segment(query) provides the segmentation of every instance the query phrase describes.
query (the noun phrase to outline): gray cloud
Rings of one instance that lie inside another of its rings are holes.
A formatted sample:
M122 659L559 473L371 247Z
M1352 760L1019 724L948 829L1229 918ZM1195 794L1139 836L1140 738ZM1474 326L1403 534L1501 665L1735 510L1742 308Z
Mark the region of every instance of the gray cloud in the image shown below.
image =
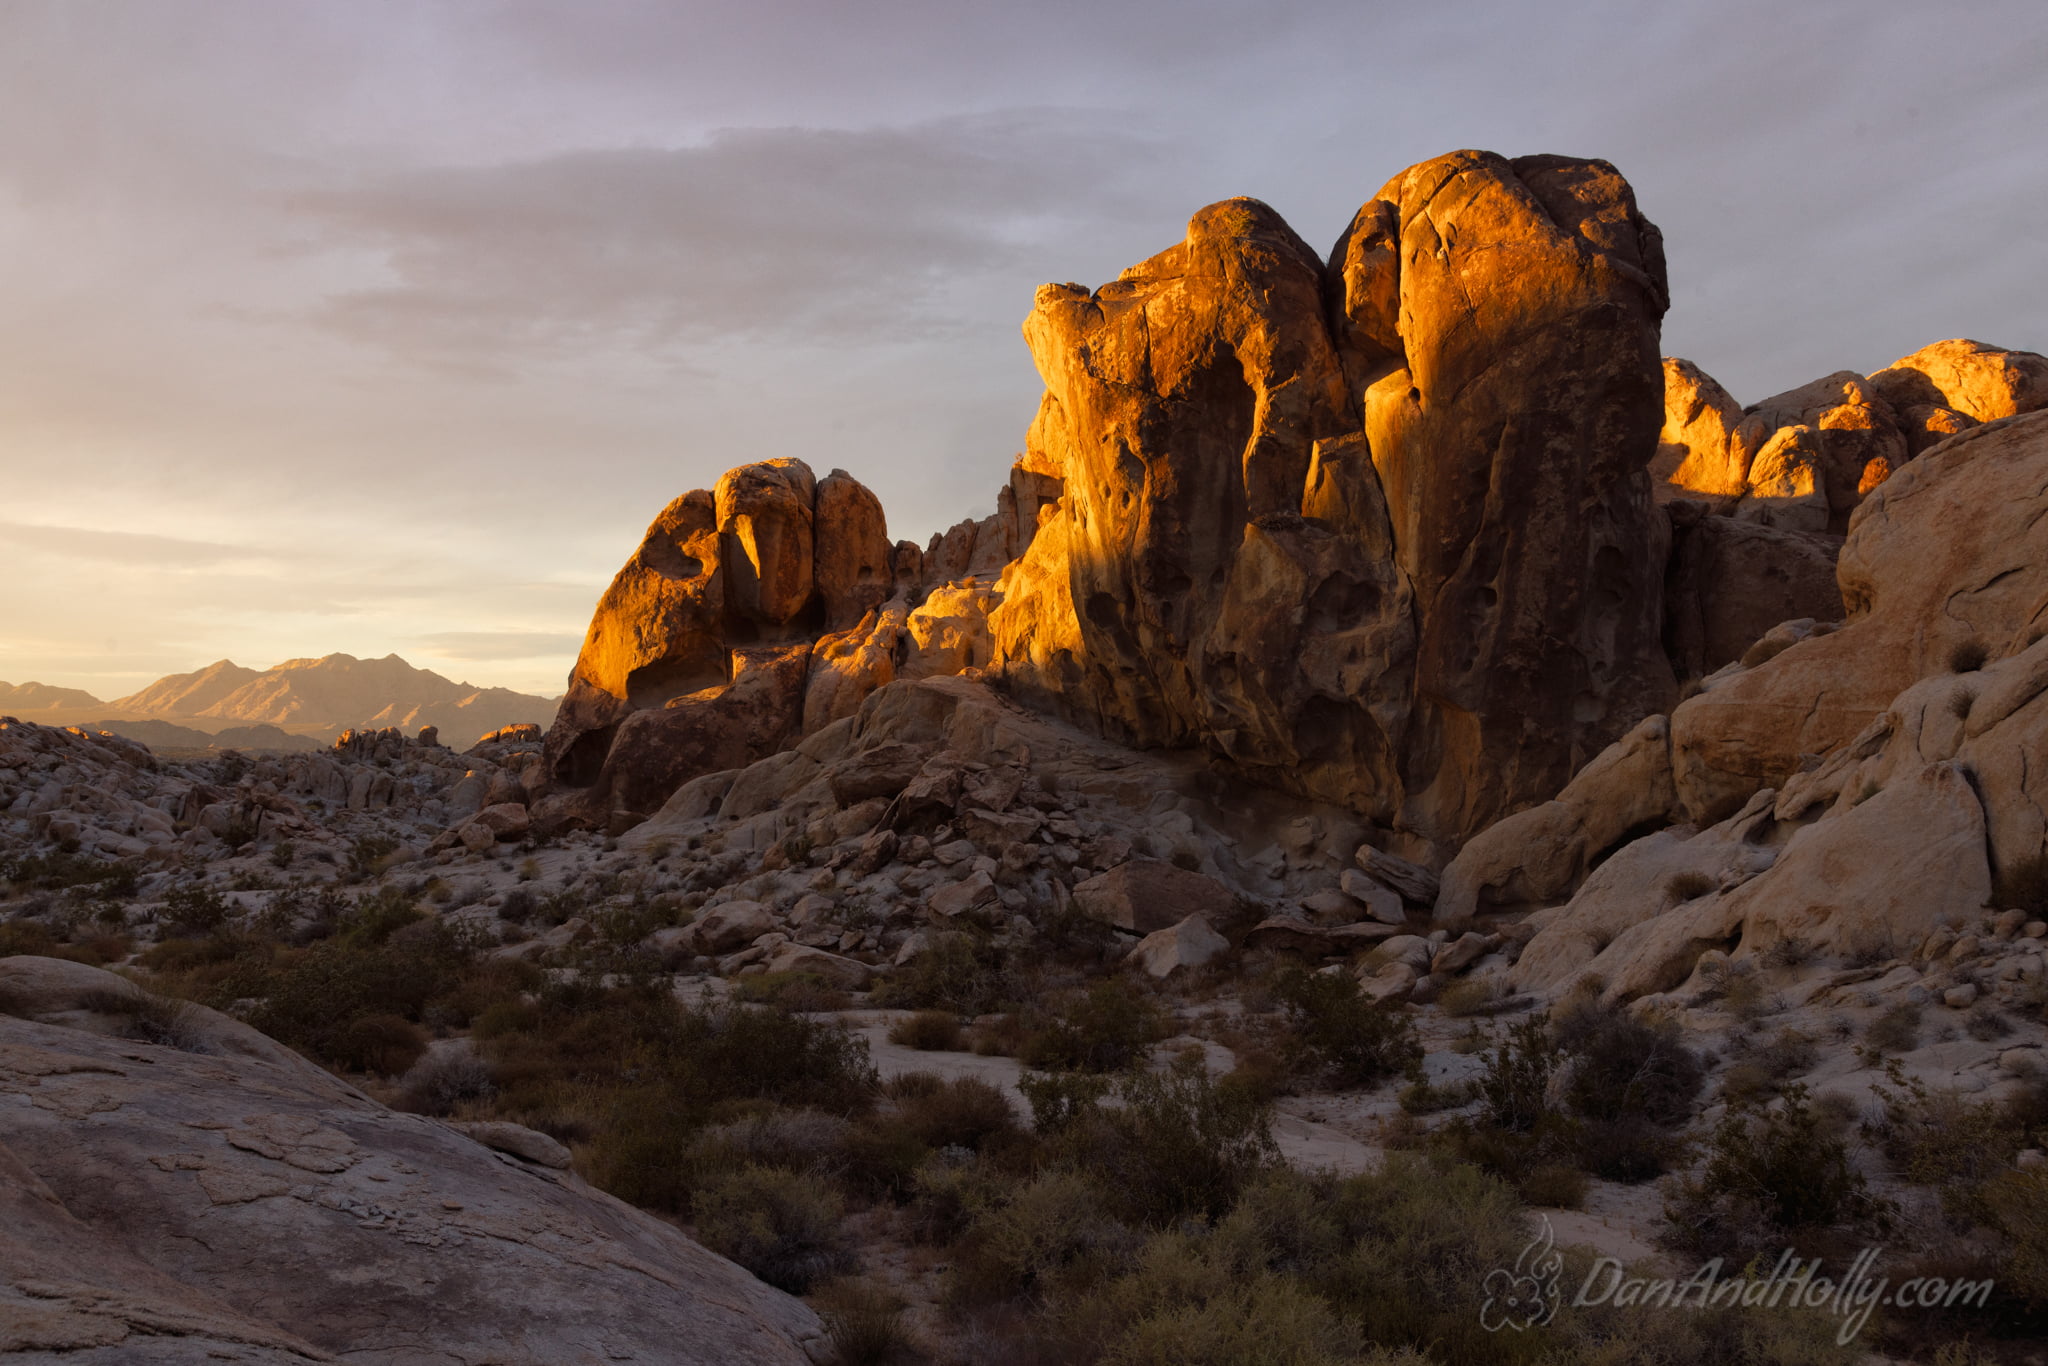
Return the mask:
M1034 250L1146 211L1138 190L1162 149L1138 134L1072 114L1017 111L877 129L773 128L722 130L696 146L581 151L488 166L411 170L374 177L353 188L298 194L292 206L316 218L330 247L377 250L393 283L338 292L321 309L324 322L348 335L405 350L434 349L469 359L528 349L573 353L594 346L661 347L688 340L920 340L968 325L977 317L958 297L980 274L1033 260Z

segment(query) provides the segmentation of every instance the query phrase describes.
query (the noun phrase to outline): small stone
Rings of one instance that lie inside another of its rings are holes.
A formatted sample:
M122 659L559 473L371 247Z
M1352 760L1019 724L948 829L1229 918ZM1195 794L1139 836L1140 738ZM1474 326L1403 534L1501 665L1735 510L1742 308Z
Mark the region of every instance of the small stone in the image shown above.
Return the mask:
M2022 936L2028 939L2040 939L2048 936L2048 921L2034 920L2026 923L2021 930Z
M1943 993L1943 1001L1950 1009L1961 1009L1966 1008L1975 1002L1979 994L1976 985L1972 983L1964 983L1948 989Z
M2017 909L2007 909L1994 918L1992 934L1994 938L2000 941L2013 939L2027 918L2025 912Z

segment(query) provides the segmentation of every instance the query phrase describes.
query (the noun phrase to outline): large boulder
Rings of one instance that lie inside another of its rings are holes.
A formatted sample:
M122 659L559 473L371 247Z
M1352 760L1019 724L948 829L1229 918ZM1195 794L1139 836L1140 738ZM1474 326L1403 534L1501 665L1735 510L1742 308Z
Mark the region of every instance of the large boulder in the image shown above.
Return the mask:
M1503 812L1553 794L1575 769L1640 718L1667 708L1676 687L1658 644L1659 582L1668 534L1646 475L1662 418L1662 377L1656 341L1665 295L1660 240L1619 175L1603 163L1470 152L1437 159L1400 175L1357 215L1326 267L1266 205L1233 199L1198 212L1181 243L1099 289L1047 285L1024 329L1047 387L1026 458L1058 473L1064 495L1001 582L1003 602L990 616L997 663L1014 692L1137 745L1201 746L1240 774L1343 804L1403 833L1415 848L1450 847Z
M800 459L775 459L730 469L712 491L691 491L664 509L599 603L544 749L548 819L600 826L626 823L655 811L682 784L702 774L745 765L853 713L865 696L895 676L906 652L910 604L899 593L899 550L889 543L881 506L872 493L842 470L818 480Z
M1966 426L2048 408L2048 358L2032 352L2006 350L1966 338L1934 342L1869 377L1870 383L1897 411L1942 410L1961 415Z
M845 471L836 469L815 485L813 570L815 586L827 631L841 631L853 626L889 599L894 593L893 548L887 536L886 519L879 498Z
M621 1360L806 1364L830 1351L815 1314L662 1222L594 1189L551 1161L523 1161L430 1118L393 1112L287 1050L242 1047L246 1029L195 1005L180 1008L167 1046L134 1038L134 987L109 972L18 957L0 963L0 1210L0 1351L81 1363L240 1361L489 1361L536 1366Z
M1874 383L1851 371L1841 371L1750 405L1731 439L1731 461L1747 468L1753 497L1775 500L1810 499L1825 523L1809 529L1843 531L1858 500L1865 469L1881 458L1893 470L1905 463L1909 452L1894 409ZM1786 436L1787 429L1808 429L1796 438Z
M1743 416L1741 407L1718 382L1689 360L1668 356L1663 360L1665 413L1657 453L1650 469L1662 483L1660 493L1667 490L1683 496L1739 497L1747 487L1748 469L1741 450L1730 441Z
M1668 301L1660 233L1637 210L1628 183L1606 162L1459 151L1397 175L1358 216L1332 255L1332 281L1343 280L1338 328L1392 521L1397 560L1413 587L1421 629L1415 669L1418 710L1407 743L1408 824L1451 843L1508 811L1554 794L1574 771L1643 716L1666 709L1676 688L1659 643L1659 584L1668 528L1654 508L1646 466L1656 451L1664 406L1658 327Z
M677 498L652 522L639 545L598 602L564 697L546 737L545 754L551 775L564 786L582 787L594 782L609 752L619 722L627 714L725 684L730 676L722 626L726 608L715 507L711 493L697 490Z
M1128 931L1145 935L1177 925L1190 916L1199 916L1209 921L1229 920L1235 911L1236 894L1213 878L1156 859L1132 859L1078 884L1073 891L1074 903L1088 916Z

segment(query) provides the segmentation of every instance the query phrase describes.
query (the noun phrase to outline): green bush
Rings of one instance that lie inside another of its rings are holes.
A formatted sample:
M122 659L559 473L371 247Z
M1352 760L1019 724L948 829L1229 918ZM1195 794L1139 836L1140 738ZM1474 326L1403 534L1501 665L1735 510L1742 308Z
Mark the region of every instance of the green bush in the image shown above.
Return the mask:
M1076 1171L1051 1171L1012 1191L972 1220L957 1251L949 1292L955 1299L976 1300L1049 1289L1064 1282L1068 1287L1117 1270L1141 1239L1106 1212L1099 1188Z
M1343 973L1311 973L1291 967L1273 983L1272 994L1283 1009L1291 1037L1307 1068L1324 1074L1331 1083L1340 1087L1373 1086L1401 1073L1419 1061L1423 1053L1412 1022L1402 1009L1365 997L1354 977Z
M922 1143L933 1148L958 1147L978 1151L989 1139L1018 1132L1017 1114L1002 1090L978 1078L966 1077L936 1082L930 1087L903 1087L907 1077L898 1077L891 1085L898 1116L909 1131Z
M1028 1066L1045 1069L1105 1072L1121 1070L1137 1063L1161 1033L1161 1013L1156 1006L1121 979L1109 978L1097 982L1084 993L1071 993L1055 1001L1050 1020L1027 1036L1018 1056Z
M846 1278L826 1284L813 1293L812 1302L825 1324L838 1358L834 1366L884 1366L901 1359L910 1348L902 1320L906 1303L883 1283L863 1278Z
M398 1015L385 1013L365 1016L349 1021L336 1031L327 1047L327 1060L349 1069L391 1076L402 1074L412 1067L426 1052L428 1040L420 1028Z
M806 1292L813 1284L850 1271L856 1260L841 1231L842 1203L828 1184L814 1175L749 1165L713 1180L695 1195L694 1210L698 1235L705 1245L749 1270L765 1282L796 1295Z
M1675 1243L1708 1254L1732 1251L1762 1233L1769 1236L1844 1225L1883 1225L1889 1216L1889 1205L1870 1193L1865 1179L1851 1161L1847 1144L1811 1105L1807 1088L1793 1083L1774 1107L1731 1105L1709 1139L1702 1171L1675 1184L1666 1203L1666 1224Z
M1547 1095L1551 1077L1561 1060L1561 1050L1546 1021L1531 1019L1509 1027L1488 1056L1477 1083L1485 1119L1492 1127L1510 1133L1525 1133L1534 1129L1547 1113Z
M941 1010L921 1010L892 1024L888 1034L889 1042L923 1051L955 1051L960 1043L962 1029L959 1017L953 1012Z
M1059 1136L1060 1155L1098 1181L1107 1206L1131 1222L1164 1225L1184 1218L1215 1219L1230 1208L1243 1186L1279 1161L1270 1130L1270 1108L1241 1089L1212 1082L1198 1058L1182 1058L1166 1071L1131 1073L1119 1079L1114 1089L1115 1105L1096 1105L1068 1122Z
M965 1016L995 1013L1030 995L1016 978L1006 954L981 934L950 930L936 935L929 948L895 971L869 994L873 1004L882 1008L943 1009Z
M228 923L232 908L218 891L203 886L182 886L172 890L166 895L160 917L168 933L181 937L200 937L221 929Z
M1918 1006L1902 1002L1888 1008L1873 1020L1866 1029L1864 1039L1866 1047L1874 1053L1881 1055L1911 1051L1918 1043L1918 1033L1922 1016Z

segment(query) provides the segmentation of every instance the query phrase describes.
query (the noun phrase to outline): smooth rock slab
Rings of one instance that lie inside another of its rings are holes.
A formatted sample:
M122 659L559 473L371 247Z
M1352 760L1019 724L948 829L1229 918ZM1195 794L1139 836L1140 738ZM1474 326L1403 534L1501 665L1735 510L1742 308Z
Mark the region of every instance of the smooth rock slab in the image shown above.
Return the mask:
M116 976L75 965L20 958L0 961L0 989L30 977L29 990L9 992L10 1009L48 1019L0 1018L0 1326L35 1312L40 1337L68 1363L322 1360L340 1357L353 1363L490 1362L511 1366L720 1366L738 1362L804 1366L830 1349L811 1310L651 1217L563 1173L498 1154L443 1123L386 1109L307 1061L262 1048L244 1027L195 1007L189 1035L200 1054L97 1033L119 1021L74 1007L83 986L132 991Z

